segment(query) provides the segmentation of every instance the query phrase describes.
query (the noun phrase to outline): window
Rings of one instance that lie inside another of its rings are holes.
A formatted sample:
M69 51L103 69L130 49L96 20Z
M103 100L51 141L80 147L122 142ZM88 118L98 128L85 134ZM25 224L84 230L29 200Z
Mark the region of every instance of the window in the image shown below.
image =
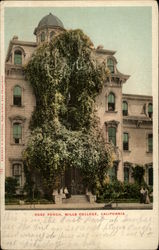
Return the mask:
M152 152L153 150L153 135L152 134L148 134L148 152Z
M14 53L14 64L18 65L22 65L22 52L20 50L16 50Z
M20 106L21 106L21 87L17 86L15 86L13 92L13 105Z
M17 179L18 186L21 186L22 184L22 165L18 163L14 163L13 166L12 170L13 168L13 173L12 174L15 179Z
M127 182L128 184L129 180L129 168L128 167L124 167L124 182Z
M50 33L50 39L52 39L55 33L56 32L52 31Z
M112 74L113 72L114 74L114 61L110 58L108 58L107 62L107 66Z
M128 114L128 105L126 101L123 101L122 106L123 116L127 116Z
M123 150L129 150L129 138L128 133L123 133Z
M115 97L113 93L110 93L108 96L108 111L114 111L115 109Z
M151 166L148 170L148 183L149 185L153 185L153 168Z
M116 146L116 128L114 127L110 127L109 126L108 131L109 142L111 142L115 145L113 146Z
M13 138L15 143L18 144L19 144L22 138L22 127L20 123L14 123L13 126Z
M41 34L41 42L45 41L45 33L43 31Z
M151 119L152 117L153 111L153 107L151 103L149 103L148 106L148 115Z
M109 169L108 174L111 181L116 180L117 180L117 167L115 164L113 167Z

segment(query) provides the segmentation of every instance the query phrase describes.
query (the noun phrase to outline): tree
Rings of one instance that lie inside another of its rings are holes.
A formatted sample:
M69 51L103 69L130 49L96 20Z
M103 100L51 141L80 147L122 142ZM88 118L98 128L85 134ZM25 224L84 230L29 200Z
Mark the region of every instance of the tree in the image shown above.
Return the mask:
M144 175L145 171L143 167L143 166L138 165L133 168L132 177L134 178L135 182L141 186L141 184L144 184L145 183L144 179Z
M71 166L81 169L84 180L91 188L95 187L97 180L102 184L106 175L108 168L112 165L111 149L106 145L102 134L100 130L95 110L95 99L101 90L107 74L107 70L104 63L99 63L94 55L94 50L93 45L89 38L80 30L69 30L61 33L53 38L50 43L46 43L38 48L25 68L25 74L30 83L33 88L36 99L36 108L33 114L30 125L31 135L27 147L23 153L24 164L26 168L30 173L36 169L40 172L42 183L46 192L51 194L52 190L56 185L56 181L61 175L63 171Z

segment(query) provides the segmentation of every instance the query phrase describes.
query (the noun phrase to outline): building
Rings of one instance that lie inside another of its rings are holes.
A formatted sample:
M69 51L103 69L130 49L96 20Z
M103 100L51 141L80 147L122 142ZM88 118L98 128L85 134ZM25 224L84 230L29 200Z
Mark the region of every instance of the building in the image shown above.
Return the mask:
M107 79L100 95L96 99L97 110L106 141L108 142L112 141L115 149L115 155L114 166L110 174L122 181L133 182L133 179L131 175L132 167L138 164L143 165L145 169L145 180L149 185L153 185L153 174L152 157L153 145L152 122L152 96L147 96L124 94L122 92L122 87L130 77L119 72L117 68L117 62L115 56L115 51L106 50L101 45L94 50L95 55L100 61L105 60L112 76ZM22 67L26 64L38 45L45 41L49 41L52 37L65 30L61 21L56 17L50 13L41 20L34 32L36 38L36 42L32 42L20 41L16 35L10 42L6 58L5 70L6 80L6 156L6 176L12 176L18 179L19 185L19 189L23 187L25 180L21 152L25 147L29 133L29 122L36 103L35 97L32 89L30 85L26 80L24 76Z

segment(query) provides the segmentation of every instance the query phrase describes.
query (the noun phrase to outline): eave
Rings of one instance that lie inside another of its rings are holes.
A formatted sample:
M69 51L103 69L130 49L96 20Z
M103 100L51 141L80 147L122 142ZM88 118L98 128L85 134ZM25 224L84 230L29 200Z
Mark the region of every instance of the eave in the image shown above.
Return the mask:
M9 59L10 53L13 46L14 45L26 46L35 47L37 46L37 43L35 42L22 41L16 40L10 40L8 49L5 62L7 62Z
M95 49L95 52L99 54L113 55L117 52L116 51L108 50L100 48L101 49Z

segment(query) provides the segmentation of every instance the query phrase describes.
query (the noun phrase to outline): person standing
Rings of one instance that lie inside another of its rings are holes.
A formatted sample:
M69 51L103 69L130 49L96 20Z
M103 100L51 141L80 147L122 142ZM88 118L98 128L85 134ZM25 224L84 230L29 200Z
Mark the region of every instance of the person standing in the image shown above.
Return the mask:
M150 204L149 194L148 193L148 189L146 187L145 192L145 204Z
M140 203L144 203L144 199L145 191L143 187L141 187L140 192Z
M64 192L66 199L68 198L69 194L67 187L65 187L64 190Z

